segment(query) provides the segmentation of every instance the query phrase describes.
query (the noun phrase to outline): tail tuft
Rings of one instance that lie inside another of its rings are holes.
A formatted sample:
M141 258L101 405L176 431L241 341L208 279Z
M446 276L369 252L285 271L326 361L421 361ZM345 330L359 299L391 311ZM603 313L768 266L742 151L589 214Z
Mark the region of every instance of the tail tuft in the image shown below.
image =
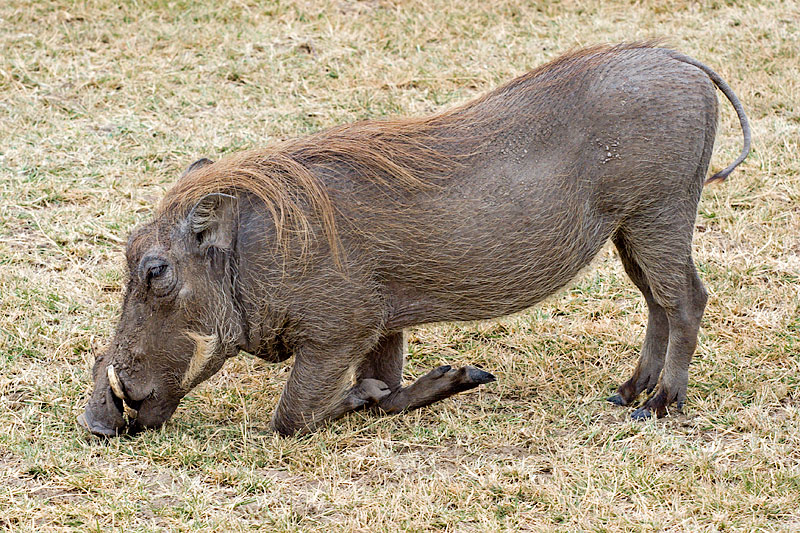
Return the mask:
M730 167L716 173L709 178L704 181L704 186L712 183L723 182L727 179L730 173L735 169L735 165Z

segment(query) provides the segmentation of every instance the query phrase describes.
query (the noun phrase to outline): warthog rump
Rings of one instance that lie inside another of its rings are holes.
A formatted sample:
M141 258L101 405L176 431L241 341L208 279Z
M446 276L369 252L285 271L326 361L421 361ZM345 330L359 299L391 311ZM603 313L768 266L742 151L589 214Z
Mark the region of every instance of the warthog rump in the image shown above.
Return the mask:
M107 435L163 424L189 390L218 371L226 360L243 350L269 361L295 360L271 423L283 435L306 430L362 406L389 413L417 408L494 380L493 375L474 367L438 367L406 387L401 384L405 328L430 322L487 319L526 309L560 288L585 267L609 239L613 240L625 269L646 300L649 318L641 355L631 378L608 400L628 406L645 390L652 393L632 417L663 416L671 405L686 399L689 366L707 297L692 260L691 244L696 211L713 149L717 117L716 85L734 106L744 131L745 145L739 159L710 179L723 179L748 155L750 138L746 116L731 89L707 66L671 50L640 43L590 48L565 55L467 104L429 117L358 122L212 162L204 159L194 163L168 192L152 221L132 231L126 250L129 278L115 338L94 365L94 391L79 422L94 434Z

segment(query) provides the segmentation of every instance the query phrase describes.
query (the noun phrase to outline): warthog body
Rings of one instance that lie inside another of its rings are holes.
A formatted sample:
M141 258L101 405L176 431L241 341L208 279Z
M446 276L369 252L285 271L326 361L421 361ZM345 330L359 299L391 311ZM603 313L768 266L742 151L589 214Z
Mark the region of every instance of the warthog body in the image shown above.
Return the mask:
M401 386L404 329L417 324L493 318L526 309L568 283L612 238L627 272L646 299L650 319L636 371L610 400L627 406L645 390L654 392L633 417L660 416L686 396L688 369L707 297L690 254L694 220L714 144L717 115L715 83L735 106L746 136L741 158L711 179L724 179L748 154L750 133L741 106L727 85L707 67L675 52L642 43L589 49L566 55L458 108L428 118L360 122L220 160L195 162L168 193L152 221L132 232L126 251L130 275L118 328L110 348L95 362L95 389L80 422L95 434L112 435L133 428L158 426L170 417L183 396L241 350L274 362L295 357L272 427L283 435L308 429L364 405L391 413L419 407L495 379L475 367L438 367L407 387Z

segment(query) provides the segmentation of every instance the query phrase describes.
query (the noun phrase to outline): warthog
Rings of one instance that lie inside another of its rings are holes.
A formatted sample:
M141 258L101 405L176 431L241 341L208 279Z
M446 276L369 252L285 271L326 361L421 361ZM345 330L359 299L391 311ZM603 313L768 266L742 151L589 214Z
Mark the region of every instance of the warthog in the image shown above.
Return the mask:
M226 360L243 350L271 362L295 359L271 423L275 431L285 435L308 430L357 408L372 407L389 414L417 408L494 380L493 375L474 367L438 367L408 386L401 385L405 328L423 323L488 319L527 309L569 282L612 238L627 274L644 295L650 316L636 371L609 400L628 406L645 390L652 393L632 417L660 416L686 399L689 366L707 297L694 265L691 248L694 220L714 144L717 116L716 85L737 111L745 139L741 156L709 180L722 180L749 154L750 134L743 108L727 84L707 66L674 51L646 43L592 47L560 57L465 105L425 118L363 121L221 159L196 161L165 196L152 221L132 231L126 250L129 279L114 340L94 365L94 392L78 422L93 433L108 436L165 423L189 390L218 371Z

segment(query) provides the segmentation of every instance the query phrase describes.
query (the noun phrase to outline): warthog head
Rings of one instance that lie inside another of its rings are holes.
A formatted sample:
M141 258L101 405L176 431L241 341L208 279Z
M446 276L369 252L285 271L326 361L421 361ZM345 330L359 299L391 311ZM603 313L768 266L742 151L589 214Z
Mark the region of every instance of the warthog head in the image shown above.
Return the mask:
M174 412L183 396L193 387L219 370L227 358L235 354L243 343L242 319L234 299L231 257L236 237L235 219L236 200L228 195L214 194L201 199L186 217L176 221L161 217L134 230L127 243L126 253L129 276L120 319L113 341L105 353L98 357L93 369L94 389L84 414L79 417L79 423L94 434L108 436L162 425Z

